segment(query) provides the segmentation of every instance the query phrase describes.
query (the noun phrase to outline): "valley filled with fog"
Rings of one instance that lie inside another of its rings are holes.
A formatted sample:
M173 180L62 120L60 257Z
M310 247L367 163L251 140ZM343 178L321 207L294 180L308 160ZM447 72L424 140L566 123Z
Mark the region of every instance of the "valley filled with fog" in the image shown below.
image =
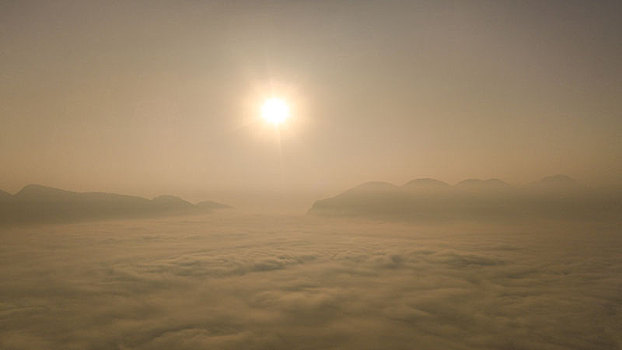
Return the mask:
M622 1L454 1L245 0L158 1L0 0L0 350L622 350Z
M622 347L622 254L622 236L619 224L551 221L505 224L478 222L423 224L306 216L247 214L234 209L210 214L164 218L51 225L4 227L0 231L0 349L476 349L614 349Z

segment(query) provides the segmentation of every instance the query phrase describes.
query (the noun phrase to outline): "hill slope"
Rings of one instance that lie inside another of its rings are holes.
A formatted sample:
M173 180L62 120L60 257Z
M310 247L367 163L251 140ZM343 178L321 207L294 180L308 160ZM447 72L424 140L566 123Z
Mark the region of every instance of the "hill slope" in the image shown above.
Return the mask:
M159 196L151 200L142 197L98 192L79 193L40 185L28 185L13 196L3 196L4 200L0 200L0 224L39 223L56 223L121 218L130 218L207 212L214 209L228 207L219 203L207 206L200 203L196 205L174 196Z
M622 192L618 190L599 190L577 185L567 176L546 177L535 186L513 187L498 179L481 180L477 179L469 179L452 186L433 179L422 179L414 180L400 187L385 183L369 183L355 187L331 198L315 201L308 214L327 216L344 216L413 221L489 220L524 220L531 219L598 220L619 221L622 216Z

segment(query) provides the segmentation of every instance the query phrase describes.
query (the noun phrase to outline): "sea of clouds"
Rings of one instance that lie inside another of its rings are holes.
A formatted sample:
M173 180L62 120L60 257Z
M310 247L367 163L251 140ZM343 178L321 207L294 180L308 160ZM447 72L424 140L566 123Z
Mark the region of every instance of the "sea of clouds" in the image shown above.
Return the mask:
M430 226L289 216L250 215L232 212L181 218L72 224L1 229L0 234L0 349L622 349L622 230L616 225L546 223L509 226L461 224Z

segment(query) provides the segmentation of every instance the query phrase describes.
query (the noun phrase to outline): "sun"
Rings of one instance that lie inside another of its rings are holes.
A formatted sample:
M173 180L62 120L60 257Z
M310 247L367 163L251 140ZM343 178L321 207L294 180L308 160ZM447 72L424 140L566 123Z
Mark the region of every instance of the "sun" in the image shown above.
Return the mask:
M284 100L280 98L273 97L265 100L261 108L261 115L264 120L276 126L280 125L290 117L290 109L288 105Z

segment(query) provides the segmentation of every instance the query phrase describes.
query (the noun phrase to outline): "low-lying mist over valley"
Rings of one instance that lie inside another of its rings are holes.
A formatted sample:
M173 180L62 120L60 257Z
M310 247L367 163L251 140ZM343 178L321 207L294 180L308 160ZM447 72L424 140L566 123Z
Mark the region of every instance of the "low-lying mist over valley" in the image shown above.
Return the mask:
M622 216L622 187L591 187L584 185L565 175L555 175L524 185L511 185L498 179L467 179L452 186L441 181L429 178L416 179L399 186L384 182L374 181L361 184L331 198L317 200L308 206L308 215L346 217L431 223L440 223L462 221L519 222L525 220L618 221ZM228 205L212 201L201 201L194 204L175 196L164 195L149 199L141 197L99 192L75 192L38 185L28 185L14 195L0 190L0 225L14 225L38 223L55 223L197 214L232 208ZM288 205L288 196L281 196L282 205ZM262 212L261 208L254 207L249 210ZM249 211L243 205L239 209Z
M550 349L619 349L622 345L622 256L619 249L622 243L619 225L558 222L503 225L486 223L427 225L305 216L248 215L228 210L199 215L125 221L0 228L0 348L14 350L49 349L363 349Z
M40 349L384 349L617 349L622 347L622 267L619 192L587 188L564 176L554 176L526 186L511 186L499 180L466 180L453 186L431 179L414 180L402 186L379 182L364 183L333 198L316 201L307 215L283 215L241 210L213 202L192 204L172 195L149 199L105 193L78 193L30 184L14 195L4 193L1 204L4 226L0 231L0 347L13 350Z
M622 350L622 1L360 0L239 0L161 1L0 0L0 350Z

